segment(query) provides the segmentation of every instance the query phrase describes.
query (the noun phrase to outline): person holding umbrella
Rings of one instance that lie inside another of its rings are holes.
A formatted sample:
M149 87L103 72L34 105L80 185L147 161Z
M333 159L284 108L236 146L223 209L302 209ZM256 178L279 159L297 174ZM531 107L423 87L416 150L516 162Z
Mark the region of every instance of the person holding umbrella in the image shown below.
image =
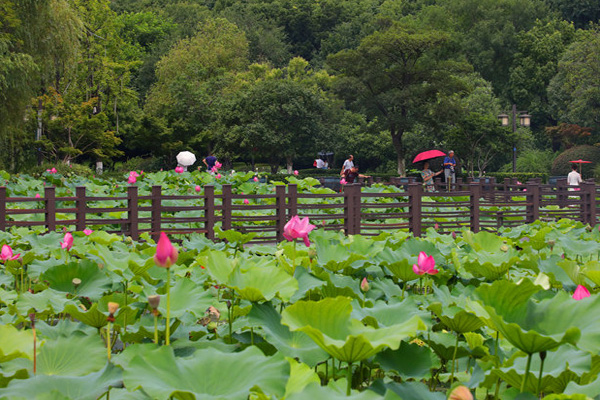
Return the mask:
M572 171L568 174L567 179L567 184L570 186L578 186L582 183L582 179L581 175L577 171L578 168L576 164L571 164ZM570 189L568 190L572 190L574 189Z
M423 180L424 188L425 192L434 192L434 183L433 178L443 172L443 170L441 170L435 173L429 169L429 162L425 160L424 164L423 169L421 172L421 176Z

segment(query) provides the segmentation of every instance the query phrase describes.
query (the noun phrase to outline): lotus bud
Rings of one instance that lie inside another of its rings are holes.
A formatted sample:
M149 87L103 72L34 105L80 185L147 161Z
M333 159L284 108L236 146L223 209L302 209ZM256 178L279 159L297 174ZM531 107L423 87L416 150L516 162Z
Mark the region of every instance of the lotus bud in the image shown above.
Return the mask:
M465 386L462 386L462 385L457 387L450 393L449 400L473 400L473 396L469 389Z
M177 260L178 256L178 251L172 244L165 233L161 232L159 241L158 242L154 259L156 264L160 267L166 268L170 268Z
M454 241L455 239L456 241L457 235L455 231L454 230L451 235Z
M248 203L249 205L249 200L247 199L245 199L244 198L243 203L247 205Z
M360 285L361 291L366 292L370 289L370 287L369 282L368 282L366 277L364 277Z
M504 244L504 246L503 244L500 248L501 251L506 252L510 249L509 248L508 246Z
M229 310L232 306L232 304L230 300L227 300L226 305L227 303L227 307Z
M73 286L74 286L76 290L82 282L81 279L77 278L73 278L72 281Z
M540 358L543 362L544 361L547 355L547 351L543 351L539 353Z
M155 310L158 308L160 301L160 296L158 295L150 295L152 296L148 296L148 302L151 308Z
M434 228L436 231L439 230L439 224L437 223L435 223Z
M119 308L119 304L115 302L109 302L108 305L108 310L110 314L114 314L118 309Z
M201 190L201 188L198 184L196 187L195 185L195 190L196 192L200 192Z
M590 297L590 294L586 287L582 286L583 285L578 285L572 297L576 300L581 300L585 298Z
M35 318L36 314L35 313L31 313L28 315L31 322L33 325L35 322Z
M297 170L294 170L293 172L296 177L299 173Z

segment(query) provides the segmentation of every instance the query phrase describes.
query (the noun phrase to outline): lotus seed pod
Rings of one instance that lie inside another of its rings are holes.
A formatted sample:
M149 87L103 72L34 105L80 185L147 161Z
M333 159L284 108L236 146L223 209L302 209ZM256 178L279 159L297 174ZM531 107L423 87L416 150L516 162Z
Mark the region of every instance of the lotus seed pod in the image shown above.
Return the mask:
M317 250L314 248L309 248L308 253L309 258L312 259L316 258L317 254Z
M82 282L81 279L77 278L73 278L72 281L72 283L76 289Z
M153 296L148 296L148 302L151 308L155 310L158 308L160 301L160 296L158 295L151 295Z
M507 245L502 245L500 248L501 251L506 252L510 249L509 248Z
M119 308L119 304L115 302L109 302L108 305L108 310L110 314L114 314L118 309Z

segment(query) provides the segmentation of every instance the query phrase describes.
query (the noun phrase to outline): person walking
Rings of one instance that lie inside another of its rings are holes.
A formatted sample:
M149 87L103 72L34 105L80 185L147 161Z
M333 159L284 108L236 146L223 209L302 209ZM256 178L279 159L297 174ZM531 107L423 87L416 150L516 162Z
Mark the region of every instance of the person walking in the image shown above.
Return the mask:
M340 175L343 176L346 170L351 170L354 166L353 159L353 155L349 155L348 159L344 161L344 162Z
M202 162L206 165L207 169L207 172L211 173L217 161L217 158L211 153L213 152L209 152L208 156L203 159Z
M578 186L582 183L582 179L581 175L577 172L577 168L578 168L576 164L572 164L571 169L572 167L572 171L568 174L567 179L567 184L570 186Z
M447 190L450 191L453 186L455 185L456 181L456 160L454 157L454 151L450 150L448 154L445 158L443 163L445 180L447 186Z

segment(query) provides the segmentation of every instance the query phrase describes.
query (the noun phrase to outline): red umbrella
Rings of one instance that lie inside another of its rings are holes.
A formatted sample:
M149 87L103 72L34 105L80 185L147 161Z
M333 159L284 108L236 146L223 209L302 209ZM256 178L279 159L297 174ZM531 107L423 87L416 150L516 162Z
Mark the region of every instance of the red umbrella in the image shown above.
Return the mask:
M437 150L429 150L420 153L414 158L413 163L417 163L418 162L427 160L438 157L446 156L446 154L441 151Z
M581 174L581 167L583 163L593 163L590 161L586 161L579 159L578 160L568 161L571 163L578 163L579 165L579 169Z

